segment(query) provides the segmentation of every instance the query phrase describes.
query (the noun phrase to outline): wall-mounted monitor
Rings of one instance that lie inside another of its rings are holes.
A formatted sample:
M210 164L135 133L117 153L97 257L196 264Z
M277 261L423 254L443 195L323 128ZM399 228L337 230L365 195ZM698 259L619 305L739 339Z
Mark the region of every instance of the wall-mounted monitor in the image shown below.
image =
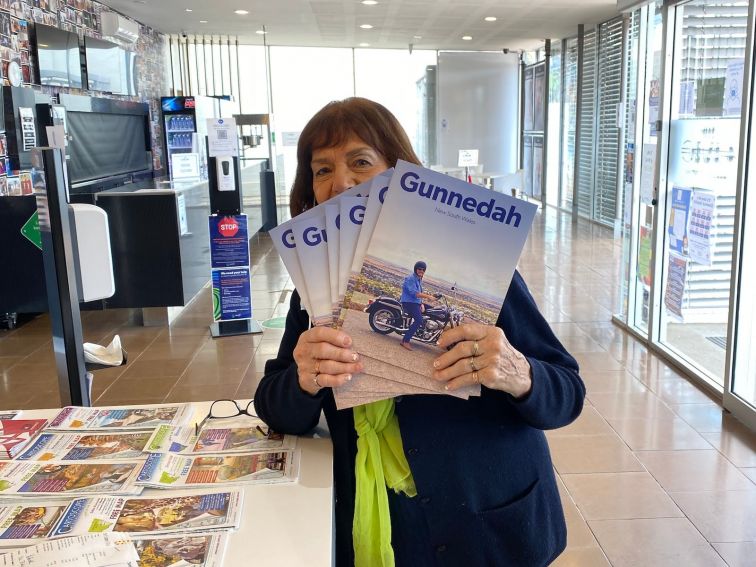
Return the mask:
M86 37L85 42L87 75L89 90L107 92L118 94L136 96L137 92L135 60L135 54L113 43L107 41Z
M39 72L39 83L43 85L59 86L77 88L82 88L82 77L78 35L53 27L37 24L35 27L37 56Z

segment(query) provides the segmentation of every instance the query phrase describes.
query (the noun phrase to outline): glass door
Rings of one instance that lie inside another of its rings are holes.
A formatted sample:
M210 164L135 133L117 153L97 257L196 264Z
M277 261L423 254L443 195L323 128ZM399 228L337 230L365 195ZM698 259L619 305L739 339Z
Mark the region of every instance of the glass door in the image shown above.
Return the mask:
M563 56L564 74L563 94L562 103L562 143L561 176L559 200L559 207L572 213L573 206L575 152L576 146L577 93L578 81L578 38L566 39Z
M741 107L748 11L748 2L713 2L709 0L695 0L668 8L668 38L673 37L669 80L664 84L667 89L665 115L669 117L664 152L666 160L659 184L663 198L656 225L657 259L655 266L661 276L657 289L655 340L673 356L718 387L722 388L725 369L738 167ZM654 122L653 111L650 105L649 123ZM650 92L649 103L653 101L654 93Z

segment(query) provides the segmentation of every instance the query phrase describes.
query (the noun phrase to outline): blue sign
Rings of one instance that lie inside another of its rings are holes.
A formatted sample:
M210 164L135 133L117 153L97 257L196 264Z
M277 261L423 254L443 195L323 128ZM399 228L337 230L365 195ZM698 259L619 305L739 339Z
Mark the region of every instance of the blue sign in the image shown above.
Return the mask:
M243 214L239 215L210 216L209 221L211 268L221 268L244 267L250 265L249 256L249 246L247 216Z
M250 319L252 318L250 275L249 268L229 269L212 270L213 321L225 321Z
M672 191L672 198L668 226L668 232L669 250L686 257L688 253L688 220L690 211L692 190L688 188L674 187Z
M161 107L164 112L174 112L189 109L195 109L195 101L194 97L161 97Z

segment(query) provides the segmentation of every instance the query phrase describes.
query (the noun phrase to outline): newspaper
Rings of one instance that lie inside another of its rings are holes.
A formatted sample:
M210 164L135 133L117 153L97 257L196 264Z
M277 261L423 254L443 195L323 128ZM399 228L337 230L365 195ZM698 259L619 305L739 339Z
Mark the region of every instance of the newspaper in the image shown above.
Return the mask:
M139 567L186 567L190 566L201 567L222 567L228 539L228 535L224 533L214 533L208 534L194 533L177 536L157 536L146 538L130 535L125 537L123 541L130 541L135 545L139 560Z
M145 407L140 406L95 408L81 407L65 407L50 423L47 429L60 430L132 430L151 429L161 424L183 425L189 422L194 414L191 404L170 404Z
M14 461L2 461L0 465L0 501L5 497L34 496L55 494L73 496L84 493L137 494L141 493L141 488L135 485L142 463L138 462L127 463L91 462L61 463L46 463Z
M184 427L160 426L155 430L145 448L146 451L155 453L210 454L246 453L276 450L293 450L296 445L296 437L273 432L261 420L247 417L243 419L224 420L216 425L217 420L213 420L201 430L198 437L193 426Z
M63 513L69 504L70 500L29 502L22 501L0 506L0 548L7 547L19 547L31 545L41 540L48 538L58 520L62 517Z
M189 494L184 496L169 495L161 497L124 498L105 496L78 499L71 503L52 532L52 537L112 532L138 534L142 537L189 532L239 528L242 503L242 491L236 490Z
M62 567L66 566L87 567L137 567L139 558L134 542L117 538L110 534L97 534L46 541L26 548L12 551L0 556L0 567Z
M211 487L224 484L256 484L280 482L294 482L298 473L298 452L282 451L263 453L248 453L226 456L222 455L208 456L179 455L171 453L165 454L152 454L144 465L137 481L142 486L158 488Z
M0 410L0 420L7 420L16 419L22 412L22 410Z
M52 460L69 461L107 460L111 461L122 460L130 461L147 457L143 452L145 446L152 435L153 431L140 431L138 432L117 432L94 434L44 432L40 435L29 448L16 458L20 460L48 461Z

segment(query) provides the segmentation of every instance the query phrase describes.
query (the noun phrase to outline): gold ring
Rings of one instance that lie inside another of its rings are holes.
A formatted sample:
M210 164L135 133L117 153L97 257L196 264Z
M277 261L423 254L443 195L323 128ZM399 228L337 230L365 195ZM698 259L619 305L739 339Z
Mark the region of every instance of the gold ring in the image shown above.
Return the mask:
M478 368L475 363L475 359L474 357L470 357L469 362L471 368L473 372L478 370Z
M477 371L473 371L472 374L472 378L474 383L480 383L479 380L479 375Z
M477 357L479 353L479 345L478 341L474 341L473 346L473 350L472 355L473 357Z
M316 374L313 378L313 380L317 387L322 389L323 387L323 386L319 384L318 378L319 374Z
M316 375L320 374L320 359L315 359L315 361L314 374Z

